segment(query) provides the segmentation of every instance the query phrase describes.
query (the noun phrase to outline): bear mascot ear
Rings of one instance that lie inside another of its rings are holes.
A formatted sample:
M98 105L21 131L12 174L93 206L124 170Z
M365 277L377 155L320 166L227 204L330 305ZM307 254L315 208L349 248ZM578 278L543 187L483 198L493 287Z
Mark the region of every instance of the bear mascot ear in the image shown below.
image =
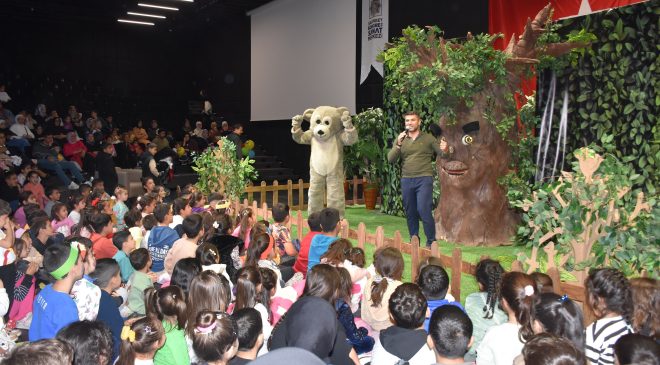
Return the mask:
M303 114L303 119L306 121L310 121L312 115L315 109L311 108L306 110L305 111Z
M344 107L340 107L338 108L337 109L337 110L340 116L341 117L344 112L349 112L350 115L350 112L348 108Z

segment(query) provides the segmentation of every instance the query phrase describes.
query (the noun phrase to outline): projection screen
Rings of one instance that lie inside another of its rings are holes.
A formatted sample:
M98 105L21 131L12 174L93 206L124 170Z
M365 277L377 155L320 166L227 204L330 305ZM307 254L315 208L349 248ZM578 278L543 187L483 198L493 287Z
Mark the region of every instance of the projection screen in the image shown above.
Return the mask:
M258 121L288 119L297 114L302 114L305 109L321 105L346 106L355 114L356 40L356 4L354 0L276 0L248 13L251 18L251 121Z

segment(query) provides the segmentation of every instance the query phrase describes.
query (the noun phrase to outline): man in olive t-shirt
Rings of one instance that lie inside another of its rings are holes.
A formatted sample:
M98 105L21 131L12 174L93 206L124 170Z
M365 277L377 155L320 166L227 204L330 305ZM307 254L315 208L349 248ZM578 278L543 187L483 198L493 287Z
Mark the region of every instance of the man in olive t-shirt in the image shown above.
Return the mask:
M420 131L420 120L418 114L414 112L409 112L404 115L406 130L398 136L388 154L388 161L393 164L400 158L402 162L402 176L401 181L403 201L410 236L419 236L419 222L421 218L426 238L426 245L430 246L435 239L435 223L432 215L433 193L433 167L434 155L443 155L448 149L446 141L442 140L438 143L437 139L431 135Z

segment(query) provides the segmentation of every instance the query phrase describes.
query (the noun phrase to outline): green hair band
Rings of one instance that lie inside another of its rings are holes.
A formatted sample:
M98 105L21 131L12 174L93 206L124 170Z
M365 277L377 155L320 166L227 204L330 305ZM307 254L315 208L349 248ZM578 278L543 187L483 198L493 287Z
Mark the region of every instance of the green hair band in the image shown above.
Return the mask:
M76 247L71 247L70 250L69 255L66 261L58 268L50 273L55 279L60 280L67 274L68 274L71 269L75 264L77 260L79 253L79 249Z

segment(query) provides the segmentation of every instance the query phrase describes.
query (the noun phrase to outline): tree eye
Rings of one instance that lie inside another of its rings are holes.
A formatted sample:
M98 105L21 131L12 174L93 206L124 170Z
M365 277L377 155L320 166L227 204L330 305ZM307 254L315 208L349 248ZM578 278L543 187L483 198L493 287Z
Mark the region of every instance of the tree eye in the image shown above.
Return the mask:
M474 142L474 138L471 136L467 134L463 136L461 140L462 144L467 146L472 144Z

